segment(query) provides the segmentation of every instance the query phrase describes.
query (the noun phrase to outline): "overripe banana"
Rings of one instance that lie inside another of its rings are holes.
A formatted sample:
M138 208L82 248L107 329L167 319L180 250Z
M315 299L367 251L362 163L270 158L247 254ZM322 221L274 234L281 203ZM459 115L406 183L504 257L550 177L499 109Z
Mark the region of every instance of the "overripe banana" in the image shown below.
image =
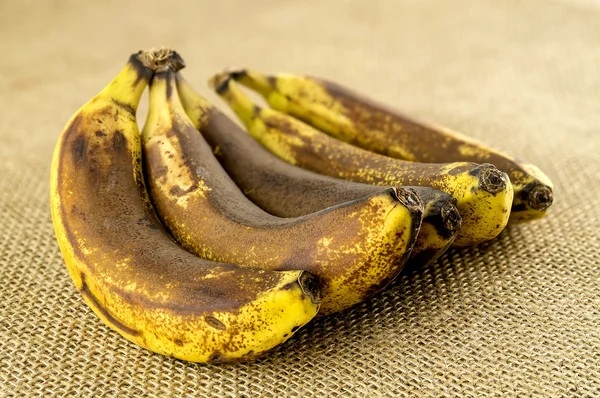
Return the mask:
M319 78L289 74L266 75L252 70L244 69L232 73L235 79L262 94L273 108L292 115L337 138L368 150L392 157L411 161L440 163L462 161L493 164L510 177L514 190L514 198L510 219L511 224L542 218L553 201L553 185L549 178L536 166L494 149L450 129L422 122L359 95L338 84Z
M365 198L333 207L318 213L296 219L284 219L268 214L248 200L223 169L207 144L186 115L179 98L174 70L155 73L150 86L150 105L148 118L142 133L144 163L150 195L158 215L172 235L187 249L203 258L254 267L283 270L306 269L315 275L322 288L321 314L325 314L344 309L363 300L384 287L397 276L414 245L421 221L423 208L418 197L411 191L400 188L392 188Z
M187 114L213 150L213 152L230 177L254 203L271 214L281 217L298 217L319 211L331 206L383 192L387 188L329 177L294 166L280 159L264 148L217 108L202 97L177 73L177 86L181 101ZM453 241L461 224L461 217L455 205L456 200L449 194L426 187L410 187L420 196L425 208L422 224L408 264L425 264L439 257Z
M51 211L57 239L71 277L87 303L102 321L130 341L155 352L185 360L203 362L219 362L253 358L288 339L295 331L316 315L319 307L319 290L313 277L306 271L265 271L212 262L190 254L174 242L156 218L145 189L142 168L140 139L135 115L140 98L152 74L151 70L169 58L166 51L135 53L116 78L103 90L79 110L68 122L56 145L51 168Z
M259 107L246 96L228 74L218 74L210 82L217 92L231 107L245 125L252 136L277 156L288 162L322 174L354 181L380 185L413 185L428 186L449 193L457 199L457 206L463 219L462 226L453 244L459 246L473 245L496 237L507 224L513 199L513 190L507 175L491 165L462 162L443 164L408 162L373 153L335 139L288 115L272 109Z

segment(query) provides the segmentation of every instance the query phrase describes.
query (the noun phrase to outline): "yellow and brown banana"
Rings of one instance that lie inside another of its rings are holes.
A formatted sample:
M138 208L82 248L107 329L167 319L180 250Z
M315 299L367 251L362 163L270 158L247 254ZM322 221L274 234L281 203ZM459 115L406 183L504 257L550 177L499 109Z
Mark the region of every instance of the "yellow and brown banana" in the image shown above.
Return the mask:
M380 154L409 161L440 163L462 161L493 164L510 177L514 190L514 194L510 222L515 223L525 222L543 217L553 201L553 185L549 178L536 166L494 149L450 129L422 122L362 96L333 82L314 77L289 74L268 75L252 70L244 69L230 73L236 80L262 94L273 108L291 115L341 140Z
M132 55L125 67L109 85L79 110L68 122L56 145L51 168L51 211L57 239L71 277L87 303L103 322L129 340L152 351L190 361L216 362L251 359L285 341L317 314L319 307L319 290L313 277L307 271L295 270L277 272L246 268L201 259L187 252L173 241L156 217L145 189L142 167L140 139L135 114L142 93L152 75L152 70L172 57L164 52L144 52Z

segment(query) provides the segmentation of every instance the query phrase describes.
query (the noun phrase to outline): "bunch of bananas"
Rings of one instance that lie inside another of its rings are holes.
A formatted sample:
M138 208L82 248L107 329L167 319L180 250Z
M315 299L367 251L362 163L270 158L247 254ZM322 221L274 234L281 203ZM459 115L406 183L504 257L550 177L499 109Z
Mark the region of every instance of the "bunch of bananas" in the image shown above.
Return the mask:
M56 236L71 277L91 309L106 324L132 342L155 352L194 362L221 362L252 359L285 341L315 316L337 312L364 300L388 285L406 264L420 265L438 258L448 247L473 245L496 237L508 224L541 218L552 201L552 185L540 170L448 130L423 124L365 99L333 83L311 77L288 75L269 76L248 70L224 71L211 79L211 85L232 108L247 128L247 133L189 86L179 71L185 64L176 52L162 48L134 53L115 79L71 117L57 142L51 168L51 207ZM135 113L145 87L150 86L149 115L140 135ZM264 95L272 109L259 107L237 86L237 81Z

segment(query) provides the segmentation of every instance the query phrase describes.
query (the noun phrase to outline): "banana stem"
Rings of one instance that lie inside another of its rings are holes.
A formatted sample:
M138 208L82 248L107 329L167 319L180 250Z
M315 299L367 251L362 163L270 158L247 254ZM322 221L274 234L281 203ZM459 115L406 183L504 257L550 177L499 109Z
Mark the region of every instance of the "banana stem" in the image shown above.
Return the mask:
M239 82L245 86L257 92L263 96L267 97L274 90L275 78L271 76L268 76L252 70L246 69L235 71L230 72L231 78Z
M256 114L260 109L240 88L238 84L228 77L221 81L213 79L213 83L217 83L214 88L216 91L230 106L247 128L251 126L253 120Z
M170 67L165 70L156 73L150 83L150 99L149 112L144 129L143 138L148 139L151 131L161 131L158 129L148 128L160 123L165 123L171 120L171 114L185 114L183 107L178 94L176 82L175 73Z
M185 67L185 63L179 54L172 50L165 48L155 49L143 50L131 55L125 68L100 92L99 96L109 100L117 101L122 106L130 110L132 114L135 114L144 90L154 73L165 70L172 70L177 71Z
M118 101L120 105L128 109L135 115L143 92L152 76L153 71L146 66L140 59L141 52L131 55L126 67L122 69L118 75L100 92L99 97L114 101Z
M318 282L313 275L306 271L302 271L298 278L298 283L303 293L305 293L311 300L315 304L321 303L322 299L321 293Z
M207 112L213 108L213 105L197 93L183 77L181 73L177 73L176 78L177 88L179 96L184 108L185 112L193 123L195 128L199 130L206 118Z
M154 72L164 71L169 68L175 71L178 71L185 67L185 63L181 57L176 51L163 47L159 49L152 49L140 51L138 54L138 58L142 63L146 67Z

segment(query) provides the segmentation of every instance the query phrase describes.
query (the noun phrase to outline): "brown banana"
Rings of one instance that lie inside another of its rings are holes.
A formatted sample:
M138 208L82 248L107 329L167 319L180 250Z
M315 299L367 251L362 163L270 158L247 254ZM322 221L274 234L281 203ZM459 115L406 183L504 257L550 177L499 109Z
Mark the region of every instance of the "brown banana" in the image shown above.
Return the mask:
M335 139L290 116L272 109L259 107L246 96L228 74L218 74L210 82L217 92L233 109L245 125L250 135L275 154L287 162L328 176L377 185L426 186L449 193L457 199L457 206L464 222L453 245L463 246L476 244L496 237L507 224L513 197L513 190L507 175L490 164L480 164L464 162L441 164L408 162L373 153Z
M181 101L187 114L213 150L213 152L230 177L254 203L271 214L281 217L298 217L319 211L331 206L379 193L388 188L343 180L322 175L292 165L278 158L259 144L215 106L199 95L178 72L177 77L177 86ZM434 260L441 255L454 240L462 221L461 217L455 205L456 200L449 194L426 187L410 187L420 196L425 208L422 224L409 263L422 265Z
M414 192L400 188L391 188L380 193L340 205L300 218L284 219L268 214L251 202L232 181L214 156L210 147L198 132L186 114L179 99L174 71L168 69L155 74L150 86L150 104L149 115L142 134L145 171L151 197L158 215L172 235L188 250L206 259L274 270L308 269L314 274L322 288L321 315L342 310L363 300L384 287L397 276L414 246L422 217L422 204Z

